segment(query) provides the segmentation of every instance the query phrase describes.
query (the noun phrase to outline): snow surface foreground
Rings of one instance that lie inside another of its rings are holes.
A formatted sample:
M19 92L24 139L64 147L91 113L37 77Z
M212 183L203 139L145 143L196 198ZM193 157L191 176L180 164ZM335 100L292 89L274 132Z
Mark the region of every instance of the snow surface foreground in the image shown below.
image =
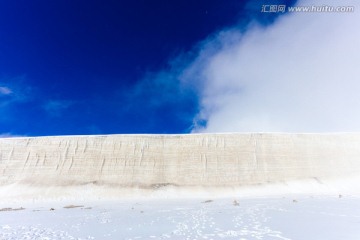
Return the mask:
M300 240L339 239L360 240L360 134L199 134L195 135L121 135L23 138L0 139L0 239L12 240L27 239L178 239L241 239Z
M99 239L103 240L122 239L158 239L193 240L197 239L276 240L337 240L341 239L352 240L360 240L360 203L359 198L355 198L346 196L292 196L273 198L250 198L238 199L234 198L218 199L194 199L152 200L126 201L122 200L105 202L101 201L91 202L51 202L31 204L21 206L14 204L10 204L14 209L0 211L0 239L12 240L39 239L54 239L71 240Z
M143 192L147 194L155 192L162 194L162 188L173 192L182 189L190 189L194 192L264 185L269 184L287 184L294 181L311 181L319 185L346 177L355 178L360 175L360 134L250 134L231 133L227 134L154 135L125 135L36 137L0 139L0 194L2 198L10 197L14 198L16 194L31 197L37 192L41 196L52 193L54 198L78 193L91 195L104 196L117 194L123 196ZM355 186L351 183L350 188Z

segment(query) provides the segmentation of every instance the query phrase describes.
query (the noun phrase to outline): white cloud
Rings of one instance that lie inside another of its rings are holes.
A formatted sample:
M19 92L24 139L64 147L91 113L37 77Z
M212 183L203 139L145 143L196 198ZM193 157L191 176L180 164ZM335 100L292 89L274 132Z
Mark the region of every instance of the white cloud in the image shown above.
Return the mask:
M243 34L235 28L219 33L217 37L209 40L205 43L196 60L183 70L182 80L184 84L195 83L200 97L201 110L195 120L203 119L207 121L206 127L200 127L195 124L193 131L198 132L256 131L267 132L277 131L300 132L353 131L360 131L360 29L358 25L360 21L360 4L355 1L301 1L298 5L348 5L355 6L355 13L299 13L287 14L281 17L272 25L264 27L254 24Z

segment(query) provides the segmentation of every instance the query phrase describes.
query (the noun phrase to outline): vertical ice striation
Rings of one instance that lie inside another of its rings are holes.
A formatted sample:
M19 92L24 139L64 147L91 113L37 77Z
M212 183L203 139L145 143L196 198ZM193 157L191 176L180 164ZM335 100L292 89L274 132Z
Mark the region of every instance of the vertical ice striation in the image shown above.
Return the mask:
M183 186L235 186L311 178L319 179L324 178L360 174L360 134L249 134L231 133L225 134L162 135L118 135L96 136L81 136L14 138L0 139L0 184L25 183L43 185L70 185L92 183L120 186L141 186L148 187L156 185L170 184Z

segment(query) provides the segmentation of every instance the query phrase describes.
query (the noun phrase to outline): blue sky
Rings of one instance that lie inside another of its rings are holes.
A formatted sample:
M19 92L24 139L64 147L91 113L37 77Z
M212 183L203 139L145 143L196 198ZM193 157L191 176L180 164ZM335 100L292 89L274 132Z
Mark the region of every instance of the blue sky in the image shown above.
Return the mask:
M279 14L260 14L262 1L217 0L177 1L158 0L152 1L137 0L111 1L27 1L16 0L0 2L0 134L37 136L43 135L94 134L132 133L183 133L190 132L193 126L194 118L199 111L199 96L193 87L182 87L173 68L192 60L199 50L199 43L222 29L235 25L243 31L250 22L256 20L266 25L272 22Z
M169 0L79 1L14 0L0 2L0 136L22 136L135 133L245 132L303 132L360 131L360 85L356 76L360 75L357 64L360 60L360 36L358 2L351 0L342 1L341 6L354 6L356 11L349 13L307 12L261 13L262 5L311 6L339 6L339 1L311 0L288 1L282 0L208 0L186 1Z

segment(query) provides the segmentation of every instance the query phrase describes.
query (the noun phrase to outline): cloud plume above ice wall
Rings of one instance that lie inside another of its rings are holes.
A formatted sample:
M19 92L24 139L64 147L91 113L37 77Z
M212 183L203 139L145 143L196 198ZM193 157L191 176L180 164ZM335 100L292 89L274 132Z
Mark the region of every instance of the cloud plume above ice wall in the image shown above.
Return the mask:
M293 132L360 131L360 27L360 4L355 1L327 1L323 4L336 6L341 5L355 6L355 13L289 13L282 16L272 25L265 27L253 23L246 32L241 33L235 28L220 32L216 37L209 40L204 44L196 60L185 69L181 77L184 84L195 83L200 99L200 111L194 120L193 132L227 132L231 131L250 132L274 132L278 131ZM322 5L322 1L302 1L297 5ZM206 126L196 124L200 121L206 122Z

